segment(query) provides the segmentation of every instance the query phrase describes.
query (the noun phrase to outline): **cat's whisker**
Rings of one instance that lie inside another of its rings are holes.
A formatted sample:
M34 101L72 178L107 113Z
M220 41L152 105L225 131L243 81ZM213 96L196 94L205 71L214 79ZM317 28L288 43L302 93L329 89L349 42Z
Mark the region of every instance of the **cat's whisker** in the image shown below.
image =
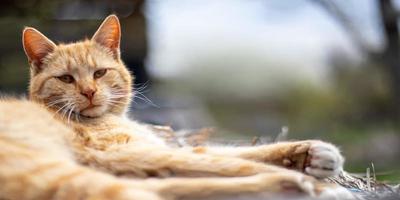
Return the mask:
M68 104L71 102L68 102L66 103L55 112L54 115L58 114L60 111L64 110L65 107L69 105Z
M119 107L123 107L123 105L116 104L111 102L107 103L107 105L109 105Z
M153 102L146 96L143 94L148 92L148 90L146 90L149 86L149 81L147 81L144 83L136 84L132 84L132 88L134 88L134 94L132 97L132 102L136 104L138 104L138 102L134 99L136 98L141 100L144 101L144 102L156 107L160 107ZM121 94L126 96L125 96L130 98L132 96L128 95L132 92L130 90L126 89L116 89L112 91L112 94Z
M145 88L138 88L134 90L136 92L147 93L149 90Z
M139 92L144 93L148 92L148 88L147 87L149 86L145 85L147 86L136 88L135 87L135 91Z
M129 97L130 95L129 94L125 94L121 93L122 94L111 94L108 96L113 97L121 98L124 97Z
M141 86L146 85L150 82L148 81L147 81L143 83L136 83L138 84L133 83L132 85L140 87Z
M135 98L137 98L155 107L159 108L159 106L155 104L150 100L139 96L135 96ZM134 102L136 103L135 100Z
M53 101L51 101L45 104L49 107L53 107L53 106L64 102L68 102L72 99L68 98L59 98L61 99L57 99Z
M126 94L121 94L123 93L119 94L112 94L109 96L114 97L127 97L130 95Z
M72 113L75 108L75 104L72 104L69 108L69 113L67 119L69 125L70 122L71 115Z
M113 90L112 93L127 93L130 91L128 90Z
M109 98L104 102L110 102L120 104L124 104L124 102L119 100L121 98Z
M130 89L124 88L113 88L112 91L126 91L124 92L130 91Z
M77 111L74 111L76 121L79 122L81 121L81 117L80 119L81 115L79 110L75 110Z
M112 90L117 91L117 90L124 91L129 91L129 89L125 88L115 88Z
M112 96L108 98L108 99L116 101L120 101L123 102L121 100L124 98L128 97L126 96Z
M124 92L128 92L131 91L126 89L120 88L122 89L112 89L111 92L112 93Z
M129 92L127 91L114 91L110 93L113 95L129 95Z
M143 91L145 89L149 86L149 81L144 82L146 83L137 84L133 84L133 88L135 88L135 90L139 91Z
M123 104L123 102L110 99L111 100L106 101L108 102L120 104Z
M51 107L55 105L64 101L66 100L63 99L56 99L58 100L51 101L45 104L48 106Z
M122 95L123 94L119 95L111 95L107 98L112 99L117 99L128 98L131 96L129 95L124 95L126 94Z
M134 100L136 99L133 99L132 102L137 105L140 104Z
M79 113L74 112L76 113L74 113L75 120L79 123L80 122L79 117Z
M114 106L119 108L123 108L126 106L122 104L117 104L120 102L117 103L113 102L106 102L106 104L110 106Z
M69 112L68 107L73 103L71 103L67 104L67 105L64 109L63 107L62 114L62 118L66 118L67 116L68 110Z
M142 100L147 103L148 103L153 106L159 108L159 106L154 103L147 97L142 93L140 92L136 92L134 96L134 98L137 98Z
M67 102L64 106L59 109L60 112L61 110L61 116L62 118L66 118L68 119L69 112L71 109L71 107L75 105L75 103L70 101L71 102ZM57 110L56 114L58 112Z

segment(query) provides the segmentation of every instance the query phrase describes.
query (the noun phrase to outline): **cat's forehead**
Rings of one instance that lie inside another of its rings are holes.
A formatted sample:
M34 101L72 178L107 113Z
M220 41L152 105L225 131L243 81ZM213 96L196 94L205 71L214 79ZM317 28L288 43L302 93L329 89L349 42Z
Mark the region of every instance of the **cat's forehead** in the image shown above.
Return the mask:
M85 41L67 44L59 44L53 53L48 57L48 63L56 67L61 68L73 69L75 68L79 69L86 68L93 68L111 66L116 64L114 60L111 53L97 45L91 41L87 40Z

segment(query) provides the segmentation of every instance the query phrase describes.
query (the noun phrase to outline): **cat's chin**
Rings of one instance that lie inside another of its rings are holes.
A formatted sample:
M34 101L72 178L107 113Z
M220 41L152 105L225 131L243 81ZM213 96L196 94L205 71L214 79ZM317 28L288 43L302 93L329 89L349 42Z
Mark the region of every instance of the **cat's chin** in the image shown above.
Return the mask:
M88 117L93 118L98 117L102 115L106 112L107 107L105 106L97 106L93 107L86 109L80 111L80 115L85 116L83 117Z

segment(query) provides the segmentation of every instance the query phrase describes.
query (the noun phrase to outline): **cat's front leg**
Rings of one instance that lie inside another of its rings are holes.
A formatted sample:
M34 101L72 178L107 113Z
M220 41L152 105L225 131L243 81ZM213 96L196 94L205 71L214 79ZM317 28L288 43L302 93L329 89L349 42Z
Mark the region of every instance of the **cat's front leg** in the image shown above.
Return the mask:
M77 156L82 163L108 171L114 174L127 176L132 175L138 177L160 176L164 177L173 176L187 176L191 177L214 176L222 176L229 177L248 176L268 172L278 172L285 173L291 171L277 166L275 166L235 157L194 153L179 149L165 147L161 147L154 145L141 145L128 144L126 145L116 145L105 150L100 150L85 148L86 150Z
M316 140L305 140L307 141L283 142L257 146L241 147L197 147L191 148L191 151L198 153L202 153L227 156L238 157L249 160L273 164L285 167L285 168L294 169L319 178L323 178L338 175L343 169L344 159L337 147L328 143Z

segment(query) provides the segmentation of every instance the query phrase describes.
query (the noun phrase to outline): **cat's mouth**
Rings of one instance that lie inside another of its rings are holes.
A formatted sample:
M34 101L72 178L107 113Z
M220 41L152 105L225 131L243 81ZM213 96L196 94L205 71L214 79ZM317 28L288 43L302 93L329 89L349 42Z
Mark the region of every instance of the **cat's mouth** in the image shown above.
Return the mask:
M101 115L105 110L107 108L102 105L98 105L90 103L89 105L79 111L79 114L86 117L97 117Z
M101 105L97 105L90 103L92 104L90 104L86 107L81 110L80 109L80 113L84 113L86 111L95 110L97 108L101 107Z
M80 111L83 111L94 108L102 106L100 105L95 105L91 103L92 104L90 104L85 108Z

